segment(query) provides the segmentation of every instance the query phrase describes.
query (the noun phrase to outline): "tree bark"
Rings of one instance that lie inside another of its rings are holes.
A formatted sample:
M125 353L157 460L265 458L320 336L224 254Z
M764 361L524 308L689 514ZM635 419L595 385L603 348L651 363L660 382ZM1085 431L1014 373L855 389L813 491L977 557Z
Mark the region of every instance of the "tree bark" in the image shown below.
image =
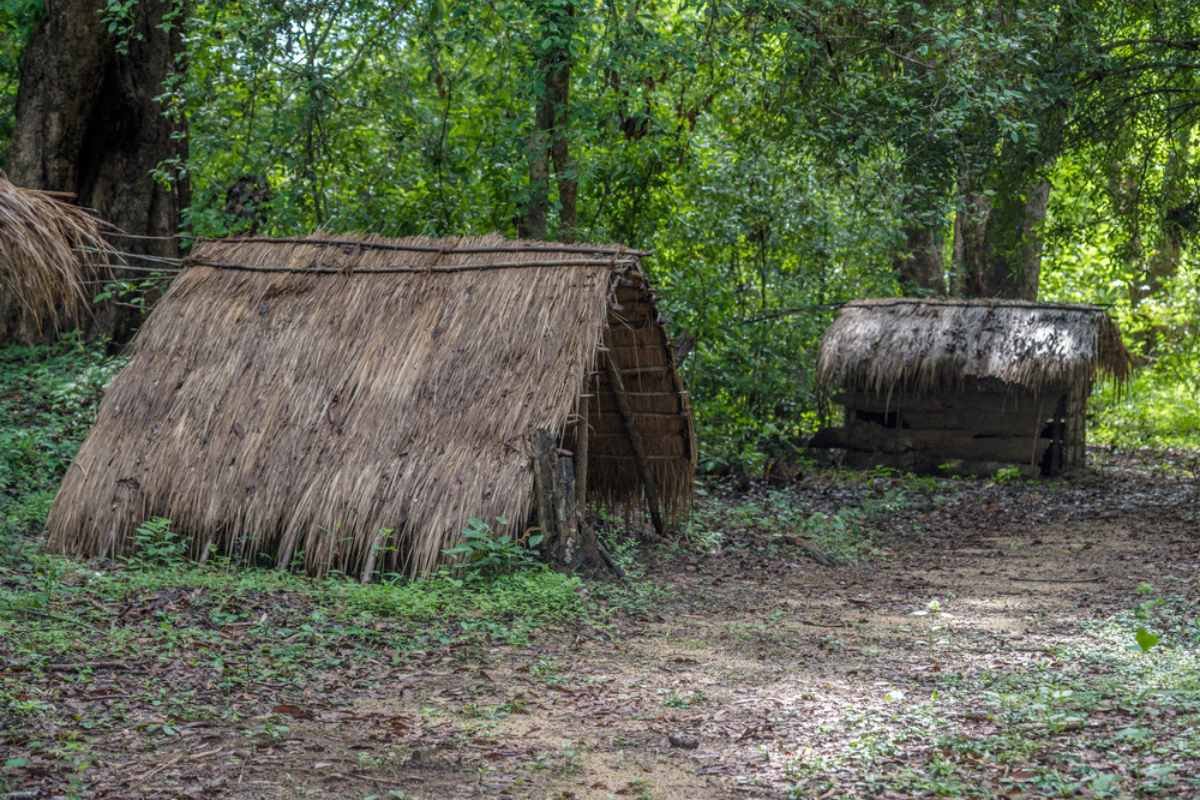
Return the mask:
M1038 179L1019 190L1008 190L991 201L981 194L967 193L955 227L955 252L959 262L956 266L956 288L959 294L968 297L1036 300L1039 286L1042 245L1040 226L1045 218L1051 186L1045 179Z
M574 241L577 221L576 202L578 185L569 148L569 105L572 62L570 42L574 27L575 6L569 3L564 5L549 4L544 7L545 16L541 30L543 51L538 59L538 85L540 90L529 147L530 194L518 229L523 238L546 239L548 232L550 169L552 165L558 194L558 213L557 240Z
M942 232L936 228L914 225L906 228L904 249L894 258L894 265L904 294L910 296L944 295L946 291L944 274L945 268L943 249L944 238Z
M170 181L152 173L161 170L171 175L186 155L185 125L179 114L168 115L158 98L166 91L165 82L180 69L182 9L171 0L140 0L131 7L123 29L110 35L104 15L108 7L102 0L48 0L45 15L23 53L14 133L6 171L17 185L73 193L80 203L128 234L172 237L177 232L181 210L187 203L187 181L176 173ZM109 307L98 312L93 332L126 339L139 320L133 309ZM175 239L151 240L113 237L118 250L147 255L178 256L179 248Z
M557 438L547 430L538 430L533 435L532 446L535 494L539 527L543 535L542 549L548 561L562 567L573 567L578 559L580 547L580 518L576 496L574 464L572 458L560 456Z

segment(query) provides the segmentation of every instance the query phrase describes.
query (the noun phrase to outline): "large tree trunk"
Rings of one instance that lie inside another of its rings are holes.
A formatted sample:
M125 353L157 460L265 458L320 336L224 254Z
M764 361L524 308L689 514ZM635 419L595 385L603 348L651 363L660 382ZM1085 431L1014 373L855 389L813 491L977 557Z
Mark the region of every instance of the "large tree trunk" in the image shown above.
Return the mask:
M905 295L912 296L944 295L946 291L942 230L914 225L906 228L904 249L894 258L894 267Z
M109 7L103 0L48 0L46 12L23 54L14 133L7 167L10 178L20 186L75 193L81 206L88 207L129 235L174 237L187 196L187 182L177 176L167 181L152 174L161 169L170 175L186 154L183 121L178 115L168 116L158 98L166 92L165 81L177 72L182 49L180 9L172 0L141 0L131 5L125 29L110 35L103 15ZM111 306L98 312L94 331L123 339L139 321L134 310ZM121 251L158 256L178 256L178 242L172 238L153 240L114 236L114 243Z
M990 201L981 194L967 193L955 225L956 291L967 297L1037 300L1042 246L1040 227L1045 218L1051 186L1046 180L1038 179L1021 191L1007 191Z
M574 6L569 3L560 5L552 3L545 5L541 31L543 51L539 57L537 66L540 91L529 146L530 194L518 227L523 238L546 239L548 231L549 191L550 166L553 165L559 200L557 238L563 241L573 241L577 219L576 208L577 181L569 151L569 97L572 65L570 43L574 27Z

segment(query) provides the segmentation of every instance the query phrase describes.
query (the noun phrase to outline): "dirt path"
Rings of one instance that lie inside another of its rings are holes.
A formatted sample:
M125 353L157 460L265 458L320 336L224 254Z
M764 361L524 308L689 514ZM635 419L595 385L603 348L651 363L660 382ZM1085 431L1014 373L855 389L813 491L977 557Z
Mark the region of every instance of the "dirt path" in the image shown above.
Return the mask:
M803 797L1026 796L1166 794L1199 797L1200 750L1189 730L1200 712L1194 641L1178 649L1165 678L1183 692L1161 696L1121 689L1160 654L1143 655L1113 616L1169 595L1194 619L1200 538L1185 505L1162 502L1162 485L1147 479L1131 494L1112 476L1102 485L997 491L893 521L885 552L860 567L827 568L806 559L769 557L753 535L700 560L677 556L654 564L651 577L672 589L652 618L602 637L549 639L529 648L463 655L438 670L396 675L393 691L368 693L348 708L293 725L275 757L246 768L232 794L242 797L322 797L337 787L410 798L482 797L641 798ZM1136 746L1147 738L1179 744L1176 750Z

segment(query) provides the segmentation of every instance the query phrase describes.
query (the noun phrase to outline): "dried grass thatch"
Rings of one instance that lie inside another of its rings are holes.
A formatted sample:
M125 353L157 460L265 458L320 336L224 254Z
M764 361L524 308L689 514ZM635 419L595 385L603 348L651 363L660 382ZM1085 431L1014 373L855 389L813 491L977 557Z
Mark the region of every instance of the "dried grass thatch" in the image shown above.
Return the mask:
M569 446L581 392L588 386L599 398L589 406L592 495L632 505L642 497L625 435L596 364L602 341L625 376L664 504L682 509L690 495L695 451L687 402L636 255L613 248L576 249L487 238L450 240L310 239L238 239L203 243L138 333L130 363L115 380L100 409L98 420L62 485L48 521L51 549L78 555L113 555L130 550L132 530L149 516L165 516L190 539L194 556L213 548L239 559L265 553L283 567L301 560L309 571L427 573L473 517L525 524L532 505L531 433L552 430Z
M12 304L9 310L17 319L1 321L0 330L9 325L29 338L78 322L89 307L88 283L109 276L111 249L101 235L101 222L85 210L57 199L49 193L20 188L9 182L0 172L0 294Z
M1101 308L1095 306L1046 304L1000 300L931 300L881 299L852 302L844 307L822 340L817 373L819 384L829 387L887 395L904 391L956 390L966 385L990 384L1006 390L1046 391L1091 385L1098 370L1123 383L1132 366L1116 325Z

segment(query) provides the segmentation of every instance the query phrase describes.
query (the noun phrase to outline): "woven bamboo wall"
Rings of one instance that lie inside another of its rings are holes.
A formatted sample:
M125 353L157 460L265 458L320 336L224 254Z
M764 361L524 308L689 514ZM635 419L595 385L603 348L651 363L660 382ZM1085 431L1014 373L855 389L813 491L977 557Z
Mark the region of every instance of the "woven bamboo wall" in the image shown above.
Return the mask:
M603 344L620 372L652 472L669 513L682 511L680 499L690 497L690 486L681 486L681 480L690 483L697 458L690 402L675 367L672 347L658 314L655 296L640 272L628 272L616 279L608 312L608 325ZM606 371L599 362L586 377L583 392L591 397L588 406L589 440L589 498L605 500L626 496L639 485L635 459ZM575 430L568 433L563 446L574 450Z

